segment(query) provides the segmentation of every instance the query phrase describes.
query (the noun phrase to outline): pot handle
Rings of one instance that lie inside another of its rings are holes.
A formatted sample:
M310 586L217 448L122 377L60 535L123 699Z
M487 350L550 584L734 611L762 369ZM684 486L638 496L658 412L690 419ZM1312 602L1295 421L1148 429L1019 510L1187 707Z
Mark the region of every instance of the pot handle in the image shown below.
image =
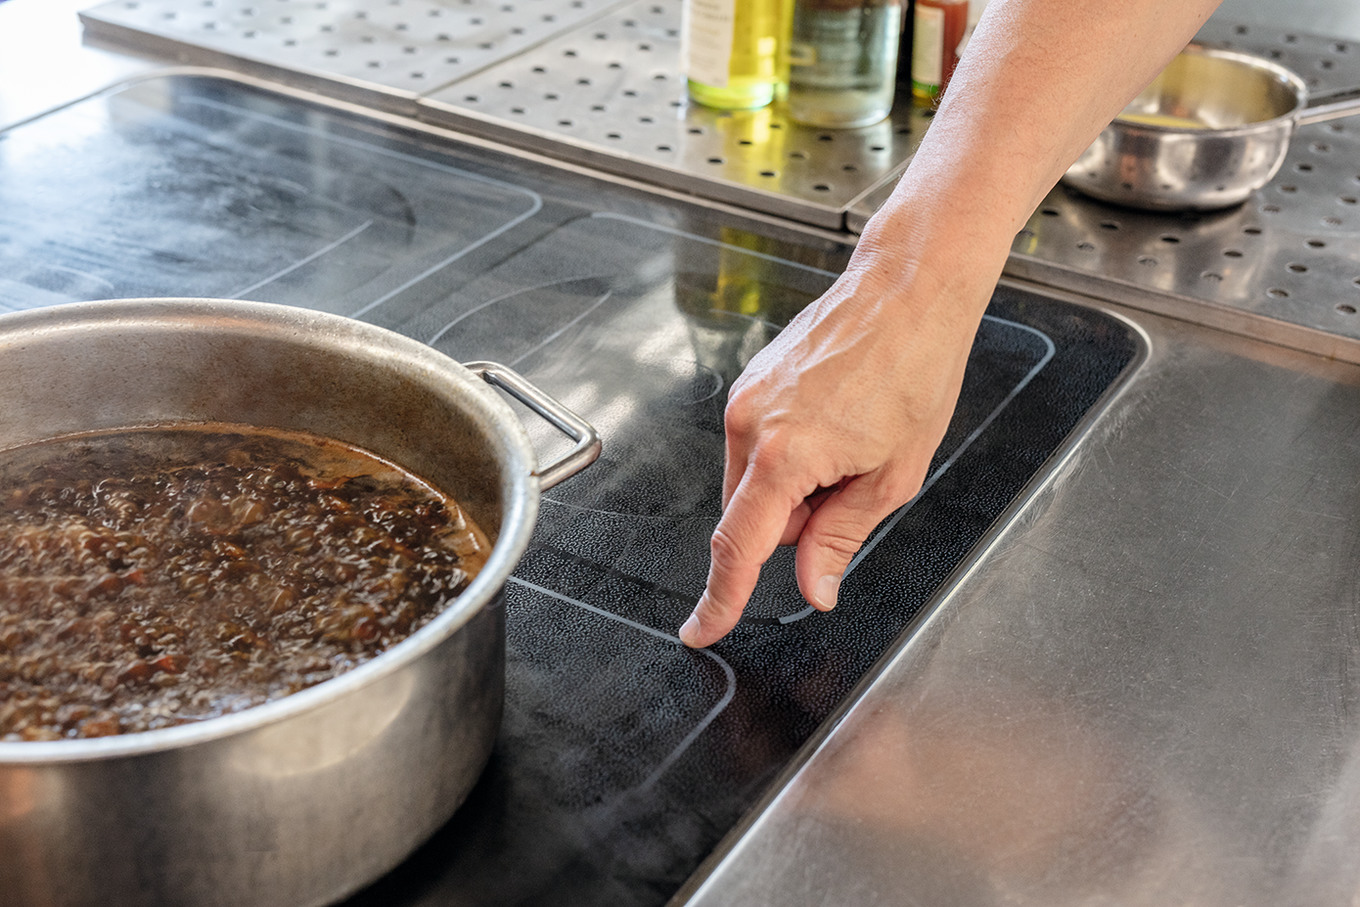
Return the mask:
M502 390L539 415L576 442L573 449L555 462L537 470L541 489L547 490L593 463L600 454L602 443L594 427L549 395L533 385L516 372L498 363L480 361L463 364L464 366L490 384Z
M1300 111L1296 121L1296 125L1310 125L1360 113L1360 89L1351 89L1331 95L1316 103L1311 103Z

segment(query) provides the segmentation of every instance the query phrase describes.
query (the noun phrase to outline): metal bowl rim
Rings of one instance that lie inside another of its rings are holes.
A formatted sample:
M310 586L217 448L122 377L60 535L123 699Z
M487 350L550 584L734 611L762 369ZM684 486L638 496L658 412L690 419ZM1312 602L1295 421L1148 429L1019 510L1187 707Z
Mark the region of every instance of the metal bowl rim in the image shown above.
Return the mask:
M1197 56L1225 60L1270 75L1273 79L1289 88L1295 98L1291 109L1274 117L1235 126L1196 128L1126 121L1114 119L1121 131L1135 134L1140 132L1162 136L1184 135L1190 138L1228 138L1277 129L1283 124L1287 129L1307 105L1309 93L1305 80L1291 69L1258 55L1246 52L1191 43L1176 56Z

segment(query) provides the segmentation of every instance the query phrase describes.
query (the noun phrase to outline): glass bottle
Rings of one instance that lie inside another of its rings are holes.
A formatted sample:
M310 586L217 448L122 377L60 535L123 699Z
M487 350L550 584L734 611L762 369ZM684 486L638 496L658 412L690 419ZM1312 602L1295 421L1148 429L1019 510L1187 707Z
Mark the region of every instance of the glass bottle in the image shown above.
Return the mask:
M783 60L788 26L790 0L684 0L683 13L681 61L691 98L704 105L721 109L755 109L769 104L782 89L786 76Z
M958 62L958 55L967 31L969 7L968 0L915 0L911 72L913 97L923 100L933 100L943 92Z
M790 41L788 107L791 118L808 125L833 128L856 128L879 122L891 112L894 98L901 27L901 0L796 0Z

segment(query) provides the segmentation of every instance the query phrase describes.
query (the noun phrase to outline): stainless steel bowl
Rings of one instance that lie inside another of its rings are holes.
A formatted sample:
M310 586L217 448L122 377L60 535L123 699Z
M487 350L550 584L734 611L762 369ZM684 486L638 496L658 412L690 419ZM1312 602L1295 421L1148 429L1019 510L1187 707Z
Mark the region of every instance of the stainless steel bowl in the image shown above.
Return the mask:
M1103 131L1062 177L1064 183L1095 198L1132 207L1155 210L1213 210L1239 204L1274 177L1283 162L1297 126L1360 112L1360 99L1309 107L1306 85L1300 77L1285 67L1249 54L1191 45L1178 55Z
M453 814L478 776L497 736L503 696L503 587L532 535L542 489L590 463L600 446L591 427L497 365L465 367L408 338L352 320L289 307L228 301L169 299L84 303L0 317L0 447L79 431L179 421L227 421L310 431L360 445L407 467L457 499L495 542L489 561L464 594L424 628L377 658L337 678L269 704L194 724L119 737L0 745L0 904L31 905L309 905L338 900L391 868ZM577 440L572 452L542 471L520 422L487 380L500 384Z

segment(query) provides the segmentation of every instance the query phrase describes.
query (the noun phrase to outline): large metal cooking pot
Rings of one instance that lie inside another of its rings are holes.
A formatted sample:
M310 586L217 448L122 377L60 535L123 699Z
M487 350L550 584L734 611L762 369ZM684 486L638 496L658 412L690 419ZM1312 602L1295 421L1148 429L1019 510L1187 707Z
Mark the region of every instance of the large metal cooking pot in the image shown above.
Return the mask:
M1296 127L1360 112L1360 98L1310 106L1305 82L1289 69L1253 55L1190 44L1104 130L1063 176L1062 182L1097 199L1138 208L1156 210L1213 210L1239 204L1274 177L1284 160Z
M495 542L488 563L462 596L413 636L347 674L274 702L199 723L123 736L69 741L0 743L0 903L7 905L305 905L335 901L389 870L454 813L487 761L501 718L504 677L503 586L530 541L542 489L589 464L600 447L590 426L501 367L478 363L465 368L415 340L349 319L283 306L228 301L171 299L81 303L0 317L0 446L93 429L192 420L224 421L305 430L360 445L407 467L458 500ZM577 441L569 455L541 470L522 424L487 380L500 384Z

